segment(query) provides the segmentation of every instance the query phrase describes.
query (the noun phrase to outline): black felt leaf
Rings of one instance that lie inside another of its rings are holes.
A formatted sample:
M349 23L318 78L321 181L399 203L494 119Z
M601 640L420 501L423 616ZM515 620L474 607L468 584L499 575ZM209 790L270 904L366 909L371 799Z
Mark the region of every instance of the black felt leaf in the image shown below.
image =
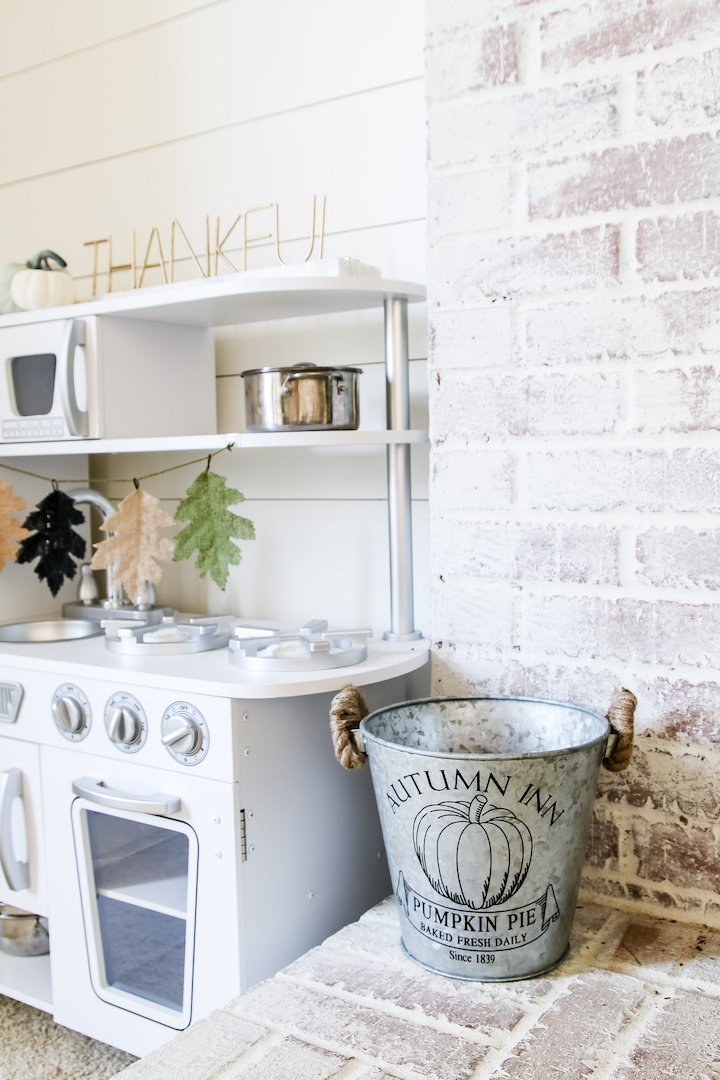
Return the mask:
M84 523L85 518L82 512L76 508L73 499L61 491L55 489L37 504L37 508L28 515L23 524L32 534L20 542L16 562L27 563L39 559L34 571L41 580L45 579L53 596L57 594L65 578L71 579L75 577L77 566L72 556L80 560L85 556L86 542L71 526Z

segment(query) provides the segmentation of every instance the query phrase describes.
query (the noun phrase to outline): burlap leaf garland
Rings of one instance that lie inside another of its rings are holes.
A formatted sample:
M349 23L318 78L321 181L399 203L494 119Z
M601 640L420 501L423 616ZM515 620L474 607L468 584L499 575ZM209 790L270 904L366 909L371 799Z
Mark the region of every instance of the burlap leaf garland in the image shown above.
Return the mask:
M14 493L13 487L0 477L0 572L3 567L6 559L10 561L16 561L18 550L16 542L21 541L30 536L29 532L14 515L14 510L23 510L27 507L25 501Z
M225 590L230 566L241 562L241 552L231 538L247 540L256 538L252 522L229 511L228 507L244 501L244 497L237 489L227 488L225 477L206 470L198 476L188 489L175 514L175 521L188 521L187 525L177 534L174 561L187 560L197 550L196 568L201 579L208 574L219 588Z
M97 544L91 563L92 569L104 569L116 562L115 576L122 583L131 602L142 592L145 580L157 585L162 575L161 562L172 561L175 542L159 533L159 529L173 526L173 519L160 507L159 500L138 487L121 502L116 512L108 517L101 526L102 531L115 534Z
M86 542L71 526L83 523L85 519L83 513L76 508L73 499L59 490L53 490L37 504L37 508L28 515L22 526L32 531L20 542L17 557L17 563L26 563L40 557L34 571L41 580L45 579L53 596L57 594L65 578L74 579L77 566L72 556L80 560L85 556Z
M241 553L233 538L244 540L256 539L253 522L231 512L228 507L244 501L243 493L228 487L224 477L209 471L211 454L206 468L192 483L179 503L174 520L161 507L158 499L141 489L136 478L135 489L101 525L101 530L112 535L97 544L91 563L92 569L105 569L113 564L115 580L121 583L132 604L145 592L145 581L158 585L162 574L162 562L187 560L197 550L196 568L201 579L208 574L221 589L226 588L230 566L240 564ZM39 557L35 572L45 580L55 596L65 579L74 577L77 569L75 560L85 556L85 540L70 527L86 520L72 499L59 490L54 479L52 492L42 500L22 524L13 516L13 511L25 508L25 502L14 494L12 486L0 478L0 571L6 559L27 562ZM174 540L162 535L159 530L172 527L175 520L188 522ZM150 476L174 470L175 466ZM17 549L12 540L19 541Z

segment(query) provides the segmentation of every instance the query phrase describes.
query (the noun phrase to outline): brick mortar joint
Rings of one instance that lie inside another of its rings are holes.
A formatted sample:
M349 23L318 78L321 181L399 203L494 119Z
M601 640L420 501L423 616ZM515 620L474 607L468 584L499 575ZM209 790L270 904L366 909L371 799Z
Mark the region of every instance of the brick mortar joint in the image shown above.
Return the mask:
M353 956L360 960L379 966L382 962L377 953L369 951L361 945L345 942L339 947L329 944L334 939L330 938L320 946L326 961L337 955L344 957ZM519 983L512 982L487 984L489 993L513 1004L524 1014L528 1006ZM384 928L388 923L387 912L377 913L376 922ZM277 974L287 977L289 981L300 983L306 980L290 975L286 970ZM317 983L313 980L307 980L314 988L321 987L324 991L328 989L328 985L324 983ZM357 925L367 926L366 917L374 913L374 909L370 909ZM616 909L607 907L610 918L616 914ZM375 999L360 997L361 1003L365 1004ZM425 1015L418 1005L414 1005L413 1010ZM400 940L400 928L398 924L397 931L398 944ZM607 906L593 901L594 906L599 907ZM481 987L482 983L476 981L475 986ZM466 1030L461 1024L461 1030Z
M720 36L716 31L712 30L698 34L693 40L687 39L657 47L648 48L618 56L594 60L583 59L580 63L557 72L552 72L553 75L568 78L575 72L582 79L591 74L601 75L619 73L620 70L629 69L644 74L659 66L671 66L685 59L699 59L708 52L720 47Z
M658 1013L659 1003L654 997L646 996L628 1021L608 1044L600 1060L594 1063L593 1076L596 1080L612 1080L618 1069L624 1063L630 1063L630 1055L632 1050L638 1046L652 1019Z
M474 231L465 229L452 232L433 233L430 228L430 248L436 250L442 241L452 241L451 245L445 247L443 254L463 251L479 245L490 245L494 242L569 238L585 232L610 232L618 229L619 244L632 247L632 266L637 276L619 277L618 284L605 287L617 291L639 283L646 287L648 283L639 275L643 265L635 262L634 248L638 226L645 223L657 224L661 220L676 222L684 218L710 214L720 215L720 195L683 202L657 203L634 207L625 206L587 212L582 214L553 217L536 216L514 220L512 229L502 226ZM705 282L705 288L713 287L710 283L718 281L716 276L699 272L695 278L680 280L682 286L699 281ZM593 294L594 286L587 286L583 291ZM625 253L626 262L630 259L630 253ZM677 289L673 291L694 291L689 289ZM664 287L671 283L662 281Z
M435 26L439 29L447 28L454 30L461 30L487 26L491 27L495 25L494 20L498 12L515 11L517 6L515 3L508 6L505 2L499 4L492 1L483 7L473 8L474 12L478 10L488 13L479 18L467 19L455 21L449 23L433 22L432 16L428 17L428 28ZM535 5L541 13L557 11L557 0L540 0ZM565 0L564 7L570 10L581 8L586 4L588 0Z
M608 616L612 619L613 609L621 605L622 609L638 610L644 607L652 616L660 609L686 608L689 613L709 613L720 607L720 591L701 586L694 587L645 585L641 582L630 584L585 583L565 580L528 580L521 567L519 576L492 576L467 570L445 574L445 582L456 580L484 582L487 587L520 589L524 600L530 603L557 600L597 602L597 606L607 609ZM664 666L671 668L676 665L670 659ZM626 662L642 662L629 657ZM623 657L615 655L622 663Z
M262 1060L269 1051L282 1044L284 1036L277 1032L269 1031L231 1060L219 1068L212 1076L212 1080L230 1080L237 1075L236 1070L239 1065L243 1067L250 1066ZM262 1027L268 1027L264 1023Z
M646 681L667 679L671 676L700 685L708 679L708 669L697 666L674 664L670 665L634 660L627 660L617 656L598 657L586 656L571 656L565 653L538 653L529 648L494 651L492 659L504 662L512 660L525 669L543 668L569 670L588 670L595 675L609 673L621 680L636 677ZM463 649L474 646L484 648L473 639L463 640L456 635L440 637L436 632L433 636L433 652L438 652L442 648L456 654L458 646ZM710 677L714 677L718 669L714 667L710 669ZM682 736L676 741L685 742L687 736ZM715 744L694 743L699 746ZM645 729L639 729L641 736Z
M718 905L716 892L703 891L691 888L683 889L667 881L657 882L635 877L630 874L624 876L616 871L609 872L597 870L585 864L583 868L579 899L583 902L610 906L630 914L667 921L671 917L677 923L703 929L720 930L720 911L715 914L707 910L710 904ZM610 898L605 894L594 891L592 885L616 884L622 887L633 885L646 890L650 888L660 891L671 898L676 904L671 907L656 901L614 896ZM689 909L682 904L697 901L698 908Z
M709 116L688 118L680 122L655 123L645 114L634 114L632 123L627 122L629 109L635 106L628 91L627 101L620 103L626 115L618 118L618 127L608 128L593 136L573 138L538 149L535 143L529 143L526 148L515 142L512 150L499 151L491 158L484 159L498 164L521 160L534 164L555 164L568 159L575 160L587 155L598 156L607 150L636 148L641 144L659 145L686 141L696 135L709 135L716 143L718 138L718 118ZM442 127L446 121L446 114L466 110L482 111L483 106L494 106L508 102L537 99L542 91L554 87L542 87L532 91L524 84L508 84L479 92L475 91L456 98L442 98L435 105L429 104L428 121L431 137L435 123ZM450 162L444 165L436 164L431 143L428 164L430 177L456 169L471 170L473 165ZM572 88L578 89L593 83L604 83L599 79L563 82L557 89ZM617 90L618 84L609 80L605 85L608 90ZM619 73L618 80L625 77L625 73Z
M678 432L667 436L661 433L621 432L610 431L573 434L551 434L489 435L480 432L476 437L444 435L434 430L430 443L431 451L441 449L465 451L475 449L487 451L522 452L540 451L546 454L561 452L568 453L631 451L639 461L648 458L651 454L662 455L669 462L678 451L690 452L708 450L718 453L718 437L716 429L705 429L694 432ZM517 380L514 369L502 378ZM653 514L664 511L640 510L638 512ZM643 434L642 446L638 449L638 437ZM467 376L466 370L457 369ZM707 509L708 515L714 511Z
M423 1028L429 1028L441 1034L451 1035L477 1045L495 1047L499 1046L498 1039L481 1032L476 1032L462 1025L455 1024L448 1020L428 1016L417 1004L412 1007L399 1006L385 999L371 998L310 979L290 975L286 972L280 972L274 978L279 982L283 982L313 990L327 996L359 1006L381 1014L395 1017ZM494 1031L500 1032L504 1029L498 1028Z
M542 235L553 236L558 235L558 230L551 229L544 233L541 227L549 223L565 225L565 233L575 233L589 229L616 226L625 232L635 242L637 226L648 222L656 225L660 220L677 222L683 218L705 214L720 213L720 196L700 197L676 202L654 202L643 205L617 207L606 210L594 210L575 215L568 214L550 218L538 215L528 219L528 228L521 236L535 236L538 231ZM485 232L478 233L466 232L468 237L489 235ZM707 281L718 280L709 275L698 275ZM638 262L637 269L641 271L642 267ZM630 282L621 280L622 285ZM639 277L633 280L645 281Z
M655 762L664 757L670 768L682 761L690 761L694 764L705 769L720 769L720 746L706 746L693 742L688 742L685 738L670 740L655 733L651 730L639 729L636 745L638 753L644 753L652 757ZM718 775L714 771L711 775Z
M681 976L663 972L653 968L651 964L634 965L630 962L624 963L618 960L613 962L595 958L593 964L595 970L622 975L628 978L632 978L643 985L647 998L659 996L661 991L671 991L673 995L678 992L695 994L720 1000L720 989L716 984L694 977L685 978Z
M669 347L663 351L650 354L637 353L632 357L625 356L616 358L607 354L600 358L584 358L576 360L557 360L552 363L526 359L521 365L515 366L506 361L490 365L477 366L467 363L463 366L432 364L432 372L439 372L447 387L447 383L454 378L459 382L471 378L474 382L489 381L495 383L534 379L549 382L562 380L569 381L595 375L639 375L656 374L670 370L689 374L699 370L720 373L720 359L716 349L710 347L695 354L672 352ZM513 317L526 320L528 315L543 310L516 305L511 313ZM697 431L679 432L674 436L678 439L695 435ZM716 431L716 428L701 428L699 434Z
M607 511L583 510L556 510L515 504L508 507L499 507L496 512L485 509L478 510L473 507L444 507L438 510L433 527L437 529L437 523L477 525L490 528L502 527L523 529L528 528L543 529L551 527L558 530L575 532L580 529L605 530L609 535L620 529L630 530L631 534L641 534L649 530L672 531L683 526L704 530L711 525L714 531L720 530L720 519L717 512L664 511L618 510ZM520 455L516 464L521 465L527 455Z
M720 279L697 278L666 281L637 281L633 283L591 286L575 288L569 287L561 291L529 294L516 294L508 299L503 297L499 307L497 301L502 297L485 296L470 304L451 303L433 306L431 282L429 301L429 318L440 317L469 312L497 310L516 307L527 312L543 311L556 306L584 306L591 298L594 305L630 300L651 302L664 299L677 294L687 295L708 292L717 293L720 288Z
M651 805L651 795L642 807L631 804L625 795L617 801L609 800L601 793L593 806L604 816L606 821L611 822L619 827L629 827L642 821L649 825L677 825L682 829L706 830L715 831L720 829L720 820L695 816L683 811L676 811L669 807L667 809L657 808ZM638 877L638 882L649 880Z
M533 88L539 90L593 81L606 80L610 82L619 77L636 74L647 75L659 67L670 67L685 60L700 60L708 53L720 47L720 36L715 30L699 34L693 39L688 39L657 47L648 48L618 56L611 56L590 60L584 59L574 65L556 70L549 67L539 67ZM532 12L524 12L516 7L509 7L498 16L488 15L486 20L466 21L455 26L435 26L429 21L427 31L427 50L440 52L445 44L431 40L434 35L455 36L456 42L469 32L516 28L519 32L536 22L540 28L537 43L541 60L548 36L543 34L542 20L545 13L552 15L558 11L557 3L552 2L546 5L535 4ZM528 84L518 83L493 85L487 89L494 92L521 88ZM565 3L562 11L572 9L573 3ZM581 0L577 7L584 6Z
M305 1031L292 1025L282 1024L263 1016L263 1014L243 1009L240 1003L243 999L238 999L233 1006L225 1010L232 1015L264 1027L285 1037L293 1037L302 1043L322 1049L346 1058L350 1055L364 1066L374 1066L402 1080L418 1080L418 1074L414 1065L405 1066L365 1052L349 1044L329 1039L325 1039Z
M563 580L529 580L522 578L524 596L531 599L548 599L556 597L581 600L596 600L603 602L627 601L636 606L646 604L655 607L662 603L698 609L711 609L720 605L720 591L706 586L662 586L635 581L631 583L586 583ZM510 583L518 579L499 577L494 581ZM463 576L476 576L489 580L482 575L460 575Z
M551 983L551 988L545 996L526 1009L522 1017L515 1026L506 1033L506 1039L503 1046L494 1048L478 1065L469 1080L491 1080L512 1052L535 1028L542 1017L566 993L565 986L557 984L554 987Z

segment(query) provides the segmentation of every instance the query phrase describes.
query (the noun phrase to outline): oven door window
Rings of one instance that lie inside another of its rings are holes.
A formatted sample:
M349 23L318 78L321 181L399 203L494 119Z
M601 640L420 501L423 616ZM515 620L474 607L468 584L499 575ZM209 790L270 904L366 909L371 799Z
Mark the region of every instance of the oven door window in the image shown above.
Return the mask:
M11 380L17 413L21 416L49 415L53 405L55 382L56 358L55 354L45 353L12 357L10 361Z
M91 978L94 991L102 1000L180 1030L190 1023L198 846L195 833L186 823L164 818L99 808L78 798L73 805L73 821Z

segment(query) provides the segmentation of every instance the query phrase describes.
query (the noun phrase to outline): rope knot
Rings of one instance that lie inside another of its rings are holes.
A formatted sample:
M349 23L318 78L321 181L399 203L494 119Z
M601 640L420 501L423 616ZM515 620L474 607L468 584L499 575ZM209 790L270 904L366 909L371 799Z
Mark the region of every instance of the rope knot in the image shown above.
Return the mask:
M637 698L630 690L623 688L616 694L606 715L611 727L611 732L618 736L617 741L612 751L603 761L603 766L610 771L617 772L624 770L628 766L632 752L634 733L634 715L637 704Z
M357 729L362 719L367 716L369 711L361 691L351 684L342 689L332 700L330 711L330 729L336 756L345 769L363 768L368 756L353 744L351 733L353 729Z

